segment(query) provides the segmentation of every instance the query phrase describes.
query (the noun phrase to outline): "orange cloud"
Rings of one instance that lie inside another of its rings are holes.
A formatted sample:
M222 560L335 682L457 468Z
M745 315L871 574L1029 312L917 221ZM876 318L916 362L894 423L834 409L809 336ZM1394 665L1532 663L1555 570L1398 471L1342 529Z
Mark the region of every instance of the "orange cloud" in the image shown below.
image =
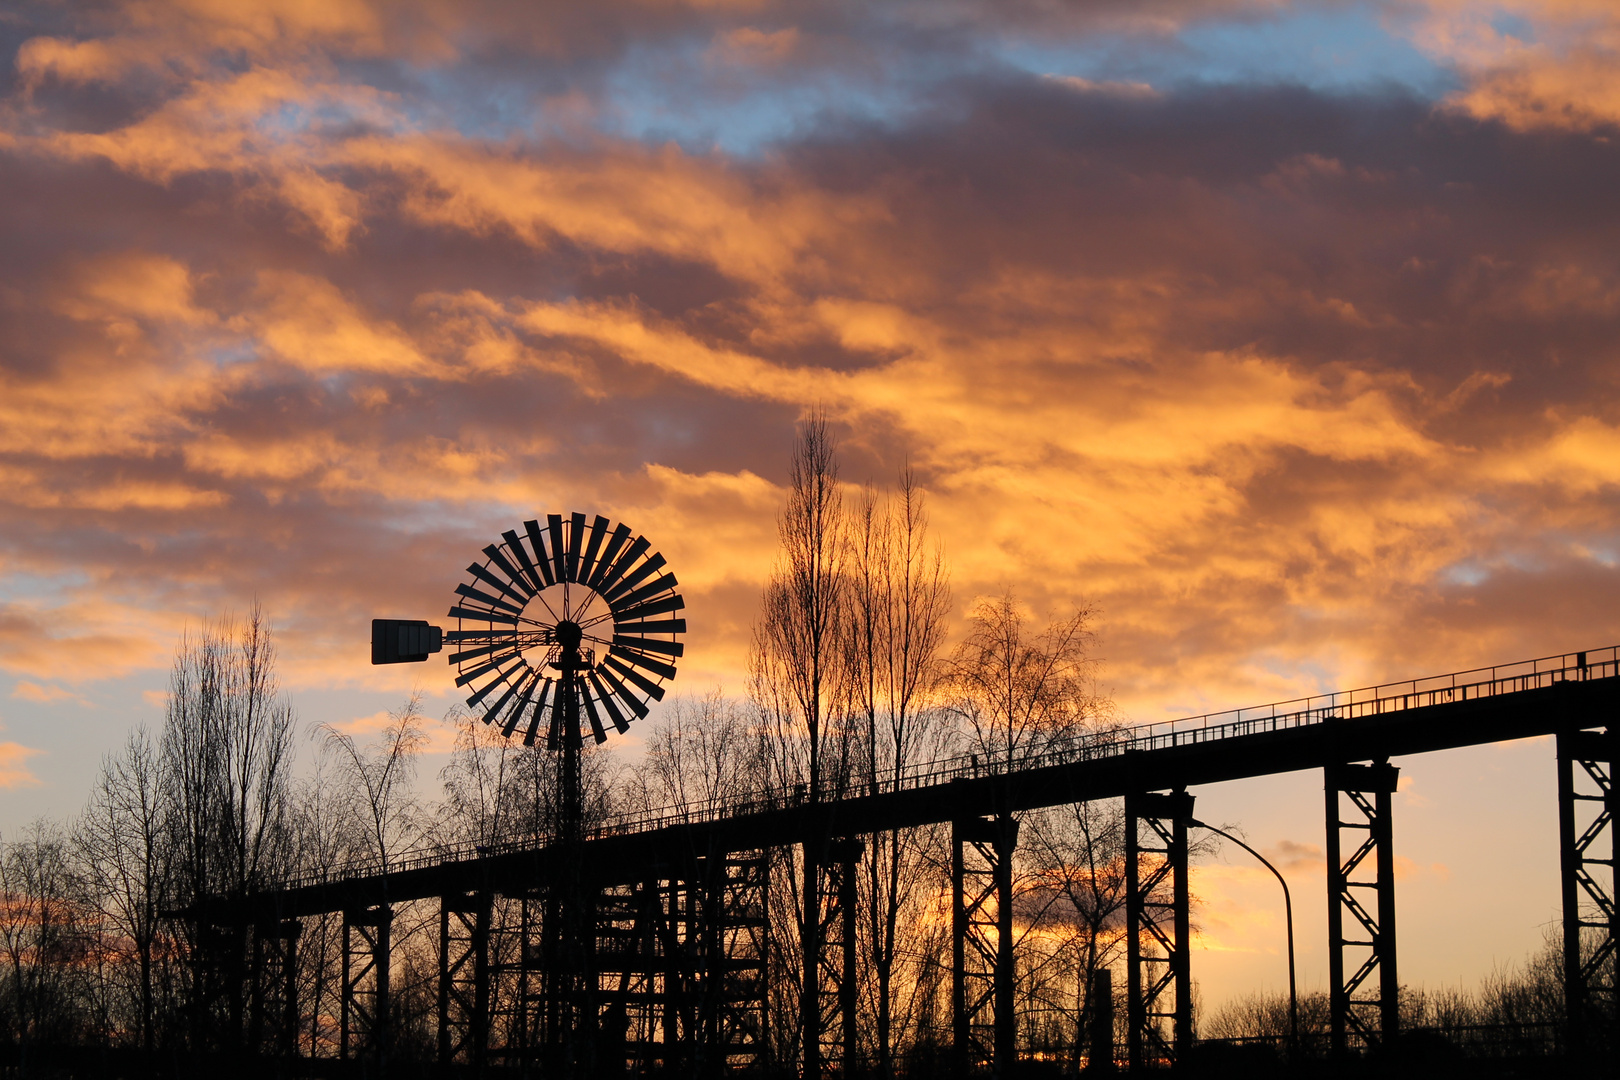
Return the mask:
M32 757L40 755L43 751L21 745L15 742L0 742L0 789L11 789L41 786L41 782L28 768L26 762Z

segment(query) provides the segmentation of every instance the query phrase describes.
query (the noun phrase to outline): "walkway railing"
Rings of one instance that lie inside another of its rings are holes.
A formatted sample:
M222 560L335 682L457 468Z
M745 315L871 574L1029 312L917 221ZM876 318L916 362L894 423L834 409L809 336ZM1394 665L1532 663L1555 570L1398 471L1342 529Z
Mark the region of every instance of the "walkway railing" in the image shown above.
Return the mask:
M1126 752L1159 750L1518 693L1566 682L1620 677L1620 645L1488 667L1144 725L1090 731L994 754L966 753L892 770L875 784L860 782L826 794L831 798L853 798L926 788L959 779L1000 775L1117 756ZM752 815L802 805L809 797L803 784L681 805L610 815L588 827L587 838L594 839ZM465 843L416 850L388 860L363 860L299 875L282 887L290 889L545 848L552 837L540 834L492 845Z

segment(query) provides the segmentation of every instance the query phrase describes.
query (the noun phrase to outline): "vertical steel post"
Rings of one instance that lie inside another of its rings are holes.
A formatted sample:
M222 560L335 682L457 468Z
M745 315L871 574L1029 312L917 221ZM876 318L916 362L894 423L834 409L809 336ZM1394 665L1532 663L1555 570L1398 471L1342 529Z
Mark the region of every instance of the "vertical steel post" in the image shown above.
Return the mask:
M1172 866L1173 917L1177 947L1171 957L1170 966L1175 986L1176 1000L1173 1036L1176 1061L1184 1061L1191 1048L1194 1033L1192 1003L1190 960L1191 947L1188 824L1192 808L1192 798L1178 788L1175 795L1185 800L1184 809L1178 806L1171 827L1170 859Z
M1338 898L1346 893L1340 842L1340 794L1335 782L1334 769L1325 770L1325 853L1328 900L1327 919L1330 1007L1330 1051L1335 1056L1342 1056L1347 1048L1346 1016L1349 1012L1344 987L1344 955L1340 944L1343 940L1343 910Z
M1380 1037L1386 1046L1392 1045L1399 1036L1400 1025L1398 963L1396 918L1392 799L1396 784L1379 785L1375 797L1376 814L1370 830L1377 848L1376 860L1380 989L1379 995ZM1378 763L1387 767L1387 758Z
M964 822L952 821L952 886L952 1050L953 1074L960 1080L968 1075L971 1066L970 1031L967 1004L967 983L966 954L968 927L964 885Z
M818 838L811 838L802 844L802 868L803 872L801 937L802 941L801 1029L803 1064L803 1080L820 1080L822 1073L822 1039L820 975L822 944L822 931L820 881L821 876L819 850L823 842Z
M298 955L298 942L303 929L301 921L293 919L282 922L282 932L286 943L284 957L285 961L283 999L284 1010L280 1053L288 1058L297 1056L299 1022L301 1015L298 999L297 961Z
M1126 848L1125 855L1127 934L1127 1064L1133 1074L1143 1067L1143 1033L1146 1023L1143 997L1140 928L1144 912L1140 884L1140 842L1136 800L1126 799Z
M995 981L994 1057L995 1075L1008 1078L1015 1070L1017 1058L1016 1042L1014 929L1013 856L1016 847L1019 823L1010 815L1004 814L997 817L994 847L996 856L995 883L997 902L997 935Z
M857 865L864 846L858 841L851 839L842 842L840 848L841 875L839 900L842 922L842 969L839 990L839 1004L841 1015L842 1063L844 1080L852 1080L858 1074L857 975L858 944L857 937Z

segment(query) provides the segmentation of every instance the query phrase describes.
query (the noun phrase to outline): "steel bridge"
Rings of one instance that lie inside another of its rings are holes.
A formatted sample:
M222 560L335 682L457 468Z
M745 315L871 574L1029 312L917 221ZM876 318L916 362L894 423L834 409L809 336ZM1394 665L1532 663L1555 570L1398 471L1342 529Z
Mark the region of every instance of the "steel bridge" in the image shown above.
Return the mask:
M854 874L867 834L949 822L952 833L952 1050L956 1071L1005 1073L1014 1059L1012 865L1019 811L1122 797L1128 819L1126 1062L1132 1070L1166 1065L1188 1054L1192 1033L1187 837L1196 785L1302 770L1322 770L1325 796L1332 1048L1344 1054L1390 1045L1399 1033L1392 797L1398 783L1391 757L1539 736L1556 736L1567 1046L1610 1045L1617 1009L1613 722L1620 699L1620 652L1610 647L1157 724L1092 733L1009 761L963 756L923 764L821 798L802 787L600 821L575 845L549 839L418 853L388 864L349 866L212 908L207 921L250 944L251 1025L258 1049L288 1052L300 1012L294 971L301 918L343 912L340 1057L366 1057L386 1046L393 905L438 899L438 1053L443 1064L534 1066L554 1074L578 1070L556 1065L573 1034L546 1003L556 998L557 950L570 946L542 933L556 911L549 889L568 876L593 896L595 939L585 944L593 1059L624 1068L700 1073L799 1066L805 1075L857 1073ZM769 898L771 852L800 845L823 866L825 906L806 932L816 971L802 1063L769 1061L766 967L772 946Z

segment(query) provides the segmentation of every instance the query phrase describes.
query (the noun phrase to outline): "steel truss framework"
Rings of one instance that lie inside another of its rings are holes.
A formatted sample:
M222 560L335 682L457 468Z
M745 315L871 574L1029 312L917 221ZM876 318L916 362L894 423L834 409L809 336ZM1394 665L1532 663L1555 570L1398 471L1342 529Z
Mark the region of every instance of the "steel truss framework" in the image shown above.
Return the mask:
M1558 737L1558 780L1563 921L1563 961L1569 1041L1579 1053L1615 1050L1615 1018L1620 1016L1620 1006L1615 969L1617 936L1620 932L1620 917L1615 894L1616 843L1614 769L1616 734L1609 727L1599 731L1585 730L1561 732ZM1606 1013L1610 1023L1601 1024Z
M1341 764L1325 768L1330 1004L1330 1035L1333 1052L1342 1054L1349 1047L1369 1048L1396 1039L1399 1025L1391 797L1398 785L1398 770L1383 759L1371 765ZM1377 973L1376 996L1361 992ZM1350 914L1349 937L1346 932L1346 913Z
M1148 1065L1170 1064L1184 1057L1193 1037L1190 962L1190 897L1188 879L1188 827L1195 799L1181 789L1171 793L1140 793L1125 797L1127 952L1127 1056L1133 1071ZM1143 843L1143 826L1150 837ZM1166 1022L1172 1029L1166 1038Z
M389 1015L390 940L393 912L386 904L370 909L345 911L343 923L343 951L341 981L339 1051L342 1058L365 1057L378 1060L386 1059Z
M733 816L586 837L573 864L589 882L590 1027L622 1061L627 1069L704 1073L768 1063L765 981L770 949L766 851L822 837L953 821L953 1018L961 1067L1006 1070L1011 1063L1011 869L1016 811L1084 799L1126 797L1129 816L1130 1030L1133 1064L1171 1059L1192 1037L1186 989L1186 786L1313 768L1324 769L1328 831L1330 948L1334 1044L1347 1050L1372 1047L1397 1036L1391 797L1398 777L1388 757L1549 734L1559 735L1559 798L1570 1037L1613 1050L1613 1032L1595 1030L1596 1017L1620 1015L1616 979L1614 733L1590 729L1620 706L1619 651L1598 665L1577 664L1377 701L1354 714L1307 724L1262 717L1258 727L1178 731L1133 753L1107 753L1028 769L1016 778L952 774L933 784L817 805L783 800L740 806ZM245 1019L252 1043L268 1053L278 1041L276 1015L299 1017L294 997L298 917L344 911L340 1054L380 1054L387 1048L389 907L383 902L448 897L441 910L441 1047L454 1062L537 1063L560 1036L547 1004L557 999L555 898L535 885L559 878L556 846L417 865L406 870L265 892L242 901L212 900L195 940L221 955L198 969L226 990L252 971ZM815 967L832 988L844 971L844 883L829 856L824 870L829 902L815 926L827 930ZM480 922L484 899L455 890L475 872L490 884L487 920ZM716 853L670 867L669 852L683 849ZM845 1015L828 1012L828 1029L846 1030Z
M256 924L253 930L249 1011L248 1045L252 1053L275 1057L285 1057L294 1054L299 1019L297 985L297 945L303 925L295 919Z
M952 822L952 913L953 917L952 1002L954 1065L958 1077L988 1067L997 1076L1007 1075L1015 1056L1013 928L1013 857L1017 844L1019 822L1008 814L991 819L973 818Z
M479 1069L487 1062L491 989L489 946L493 900L486 892L441 897L439 927L439 959L437 1044L439 1061L448 1062L463 1058Z
M557 918L558 906L543 889L510 897L462 893L440 899L438 1053L442 1065L500 1062L569 1074L598 1068L613 1074L659 1072L700 1077L766 1063L769 859L763 851L693 859L681 868L650 867L642 880L601 886L593 892L584 993L555 978L549 964L557 945L546 923ZM573 1047L590 1054L595 1066L560 1059L561 1025L571 1010L582 1014L567 1034ZM569 1002L556 1002L554 995L572 993Z

